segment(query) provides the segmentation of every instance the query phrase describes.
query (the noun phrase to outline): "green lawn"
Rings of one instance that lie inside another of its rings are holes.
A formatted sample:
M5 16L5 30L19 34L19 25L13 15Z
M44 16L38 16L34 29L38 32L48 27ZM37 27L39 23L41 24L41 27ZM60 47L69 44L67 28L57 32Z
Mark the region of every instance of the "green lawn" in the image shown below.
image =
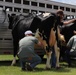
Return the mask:
M8 62L9 60L12 60L13 59L13 56L12 55L0 55L0 75L76 75L76 67L74 66L74 67L69 68L67 67L67 63L64 62L63 63L62 62L60 63L62 67L62 68L58 70L56 70L55 68L52 68L51 70L46 70L44 69L45 68L45 62L40 64L38 66L37 65L35 71L32 72L25 71L25 72L21 71L21 69L19 64L19 62L16 63L16 66L10 66L11 65L11 61L10 62ZM8 61L7 60L8 60ZM63 64L64 64L64 65Z

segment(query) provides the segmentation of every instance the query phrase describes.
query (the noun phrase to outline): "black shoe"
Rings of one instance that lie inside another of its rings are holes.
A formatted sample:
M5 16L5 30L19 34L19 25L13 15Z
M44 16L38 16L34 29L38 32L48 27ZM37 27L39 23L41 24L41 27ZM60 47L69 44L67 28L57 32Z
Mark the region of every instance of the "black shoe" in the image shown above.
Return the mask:
M22 71L26 71L26 69L24 68L22 68Z
M72 67L72 65L70 64L68 64L68 67Z
M28 64L25 66L27 67L27 71L33 71L33 68Z

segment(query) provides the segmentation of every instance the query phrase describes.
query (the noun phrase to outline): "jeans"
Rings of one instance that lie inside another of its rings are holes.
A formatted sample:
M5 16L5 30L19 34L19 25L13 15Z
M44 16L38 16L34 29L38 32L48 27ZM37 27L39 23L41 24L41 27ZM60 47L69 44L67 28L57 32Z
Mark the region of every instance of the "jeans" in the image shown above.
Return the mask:
M54 67L55 69L56 65L56 60L55 51L53 47L52 51L51 60L51 67Z
M70 52L69 50L66 50L66 54L64 55L67 57L65 57L69 67L70 65L71 67L71 63Z
M31 64L29 65L33 68L40 63L41 63L42 60L41 60L40 56L36 55L35 56L34 58L33 56L31 60L27 59L29 58L24 58L20 59L20 63L22 68L23 68L27 67L25 65L26 62Z

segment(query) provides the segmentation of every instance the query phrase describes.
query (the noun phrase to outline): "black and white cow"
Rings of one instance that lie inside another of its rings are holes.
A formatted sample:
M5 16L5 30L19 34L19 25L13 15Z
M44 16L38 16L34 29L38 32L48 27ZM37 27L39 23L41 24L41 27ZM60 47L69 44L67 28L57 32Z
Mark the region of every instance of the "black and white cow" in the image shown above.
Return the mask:
M62 28L61 33L62 34L64 35L66 42L66 44L73 35L74 35L74 31L76 31L76 20L73 24L72 22L71 24L66 26Z
M73 22L75 23L71 23L71 24L64 27L62 27L61 32L62 35L64 35L66 43L65 46L62 47L61 52L61 58L62 56L64 60L65 58L65 54L68 49L67 48L67 44L69 40L72 36L76 35L75 31L76 33L76 21ZM70 59L67 57L66 57L66 58ZM71 56L73 56L72 54Z
M22 14L18 15L12 14L11 16L9 15L8 14L9 18L9 28L12 29L13 42L14 48L14 59L12 63L12 66L16 61L16 57L18 49L18 43L20 39L24 37L24 33L26 30L30 30L34 33L36 33L35 37L36 36L40 41L42 41L44 48L46 52L47 57L46 68L51 68L50 63L51 56L52 52L48 50L52 49L50 48L54 46L56 52L56 56L58 60L57 61L57 65L59 65L59 57L58 53L60 53L56 50L58 50L57 45L55 33L54 29L55 23L57 24L56 21L57 23L56 18L58 18L54 15L48 14L46 13L44 14L39 15L35 14L29 14L26 16L20 15ZM39 37L38 35L39 33Z

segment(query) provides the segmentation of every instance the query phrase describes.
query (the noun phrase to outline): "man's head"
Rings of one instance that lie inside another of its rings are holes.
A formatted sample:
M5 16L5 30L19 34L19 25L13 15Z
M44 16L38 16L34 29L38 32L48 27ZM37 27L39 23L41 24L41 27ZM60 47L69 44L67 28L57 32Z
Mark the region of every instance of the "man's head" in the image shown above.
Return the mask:
M30 30L27 30L24 34L26 35L24 36L33 35L35 34Z
M59 17L60 16L61 19L63 19L64 15L64 13L62 9L58 9L56 13Z

